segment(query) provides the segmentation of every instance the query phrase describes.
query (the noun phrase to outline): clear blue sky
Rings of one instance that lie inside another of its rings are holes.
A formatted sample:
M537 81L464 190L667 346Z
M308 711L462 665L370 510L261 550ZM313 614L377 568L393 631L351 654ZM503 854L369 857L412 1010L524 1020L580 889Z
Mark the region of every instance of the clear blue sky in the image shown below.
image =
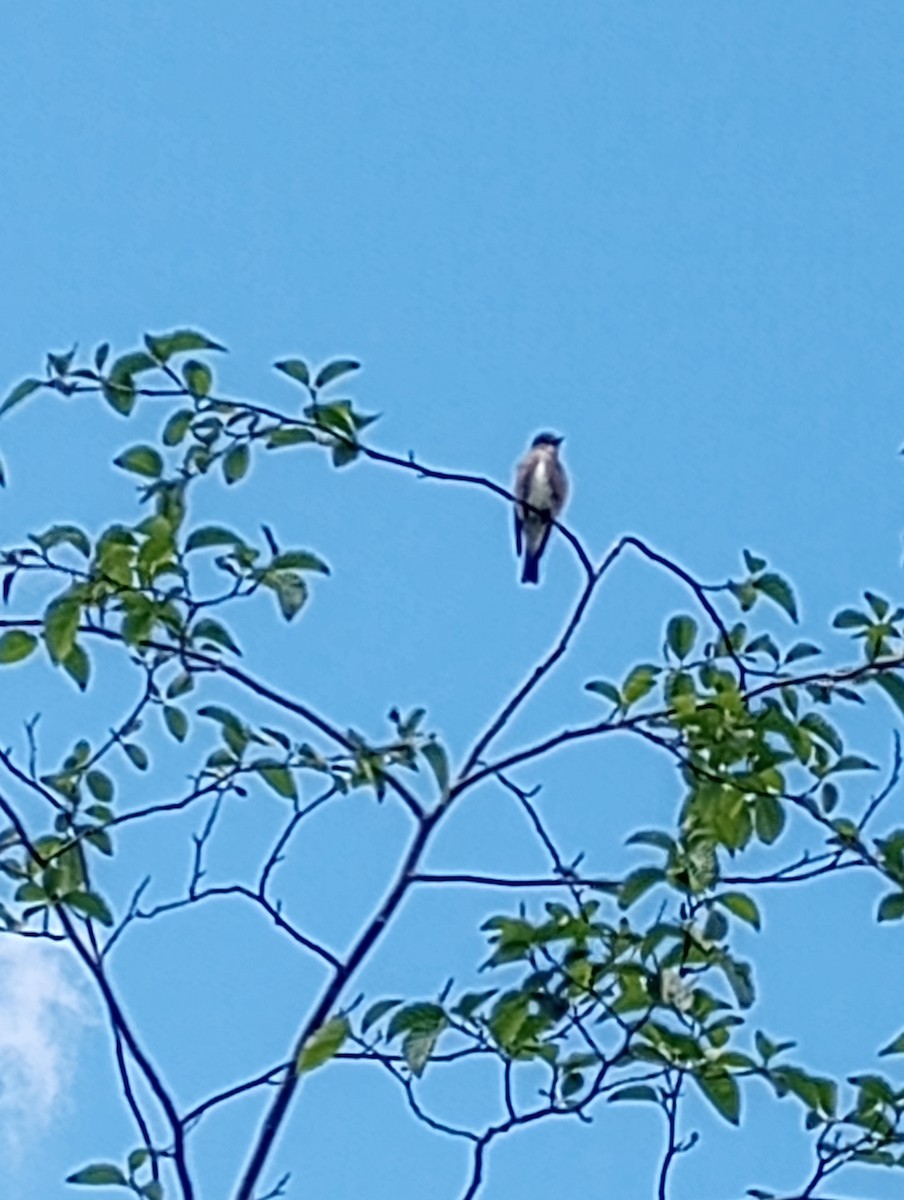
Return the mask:
M707 580L737 574L740 548L754 547L796 582L807 634L820 638L831 613L865 586L900 594L904 341L903 7L832 0L541 4L468 0L122 4L49 2L3 7L0 85L0 390L38 369L46 349L135 344L143 331L198 325L230 347L223 386L277 404L295 399L268 364L291 353L319 360L350 352L366 364L354 393L362 409L384 413L372 436L380 447L507 482L515 459L538 428L558 429L575 487L568 520L597 557L621 533L638 533ZM518 587L506 509L491 498L363 465L335 474L309 455L285 454L234 492L208 488L199 514L254 532L265 519L284 541L317 549L334 567L299 623L269 631L265 604L236 618L250 667L344 723L376 734L388 707L421 704L456 755L553 638L580 579L562 544L551 547L541 590ZM182 916L138 932L117 961L129 1007L184 1103L280 1059L319 978L246 909ZM870 924L876 889L849 882L763 899L762 1025L796 1032L814 1069L865 1070L877 1045L899 1031L899 978L862 984L899 953L900 933ZM386 1078L338 1067L310 1083L273 1166L296 1169L300 1195L325 1198L455 1196L464 1154L412 1124ZM132 519L133 485L103 467L138 431L94 409L34 402L0 428L10 487L0 498L0 543L67 517L94 528L113 514ZM579 1130L559 1126L502 1145L492 1159L485 1200L565 1194L633 1200L649 1197L655 1116L624 1107ZM602 872L617 869L631 828L670 821L679 794L668 765L622 747L577 753L545 774L547 814L564 847ZM334 946L344 946L385 879L403 823L359 796L313 831L279 890ZM563 676L539 697L511 741L595 714L579 683L658 653L664 619L687 599L637 563L623 566L599 600ZM58 1197L66 1170L130 1146L127 1124L106 1095L115 1087L104 1027L86 1024L51 1125L27 1132L25 1152L8 1166L15 1200ZM724 1200L752 1184L792 1187L807 1162L796 1113L755 1101L741 1133L705 1125L707 1142L678 1167L675 1199ZM500 902L459 893L412 902L368 983L375 993L432 992L483 954L478 922ZM433 866L543 869L516 813L488 792L434 849ZM48 754L65 749L84 714L61 680L31 666L1 679L2 743L20 745L21 715L42 709ZM256 1108L244 1102L198 1137L203 1200L228 1194ZM155 828L121 846L136 879L152 853L156 897L172 895L186 876L193 820L176 839ZM221 848L222 872L271 837L280 810L264 798L239 813ZM122 701L113 669L98 674L96 737ZM890 717L859 728L873 754L888 755ZM433 1096L461 1116L464 1094L438 1081ZM891 1197L890 1181L871 1174L858 1196Z

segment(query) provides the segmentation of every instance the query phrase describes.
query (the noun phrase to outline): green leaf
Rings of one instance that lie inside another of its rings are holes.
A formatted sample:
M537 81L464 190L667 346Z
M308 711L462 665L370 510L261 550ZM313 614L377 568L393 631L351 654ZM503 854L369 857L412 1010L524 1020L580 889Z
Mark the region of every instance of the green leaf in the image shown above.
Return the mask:
M603 680L594 680L585 684L585 690L600 695L609 700L615 705L620 706L621 702L621 694L618 688L613 684Z
M340 441L333 446L331 456L334 467L340 468L351 463L358 457L359 451L357 446L348 442Z
M65 658L61 660L61 664L64 669L76 683L81 691L85 690L89 681L91 667L89 658L85 650L79 644L74 644Z
M141 1148L131 1152L128 1157L127 1164L130 1172L135 1172L149 1159L150 1155L148 1148Z
M466 1021L471 1020L479 1008L495 995L497 990L496 988L474 993L464 993L451 1011L454 1015L459 1016Z
M403 1000L397 999L390 999L377 1002L368 1009L363 1018L361 1028L364 1034L385 1015L394 1008L401 1004Z
M767 573L753 581L753 586L784 610L793 621L797 623L798 617L796 603L792 589L782 577L773 573Z
M800 722L800 727L830 746L837 754L841 754L843 750L843 742L838 732L832 724L819 714L815 712L810 712L803 717Z
M665 879L665 873L660 868L641 867L631 872L622 882L619 888L618 899L618 904L621 909L626 910L651 888Z
M282 614L287 621L292 619L298 612L304 604L308 594L307 586L301 576L293 572L283 572L272 577L268 582L276 595Z
M230 729L236 734L245 734L244 726L239 717L230 710L217 705L204 705L196 711L199 716L213 720L217 722L226 729Z
M831 768L832 772L837 772L857 770L878 770L877 765L869 760L859 755L844 755L837 759Z
M82 1169L67 1177L66 1183L89 1185L109 1185L128 1186L128 1181L117 1165L102 1163L97 1163Z
M328 363L318 372L313 385L317 389L323 388L341 376L359 369L361 365L358 361L347 359L338 359Z
M904 681L898 674L891 672L883 672L874 676L874 682L885 692L900 711L904 714Z
M284 426L272 430L268 437L268 448L278 448L316 441L314 433L309 429L298 426Z
M813 1076L796 1067L786 1066L772 1069L771 1080L780 1096L789 1091L799 1098L814 1112L820 1112L829 1116L833 1115L837 1100L837 1087L832 1080Z
M746 549L743 552L744 562L751 574L756 574L765 568L767 564L766 560L754 555Z
M732 959L727 956L718 963L725 977L731 988L740 1007L745 1009L751 1007L755 999L755 995L752 978L752 974L749 964Z
M655 1089L648 1085L641 1084L628 1085L613 1092L608 1096L608 1102L627 1101L643 1101L659 1103L659 1095Z
M166 695L167 699L175 699L192 691L195 685L193 676L189 673L183 672L174 678L169 684L166 689Z
M97 769L93 769L87 772L86 781L88 789L97 800L104 804L110 803L114 796L114 786L112 781L106 773Z
M52 661L56 664L63 662L71 651L74 645L80 618L80 605L67 594L51 602L45 611L43 629L45 642Z
M250 460L248 445L243 443L234 446L228 451L223 460L223 475L228 486L242 479L247 472Z
M698 631L698 625L692 616L680 615L670 619L667 626L666 639L668 645L677 658L683 660L689 655L695 643Z
M763 634L750 641L744 649L746 654L753 654L764 652L770 655L774 661L779 662L780 654L773 640L769 634Z
M448 1023L444 1009L439 1005L431 1002L415 1002L398 1011L388 1025L387 1036L391 1040L403 1033L412 1033L423 1034L441 1030Z
M777 840L784 828L786 818L783 806L776 797L765 795L757 796L754 805L754 824L757 836L763 843L770 845Z
M724 915L716 910L710 910L703 928L703 938L712 942L722 941L726 936L728 931L728 923Z
M9 664L18 662L24 659L33 652L37 644L37 638L31 633L21 630L12 629L0 636L0 664Z
M761 1031L757 1030L755 1033L755 1043L757 1051L763 1060L767 1061L773 1057L777 1052L777 1046Z
M152 1180L141 1187L140 1194L144 1200L164 1200L164 1192L162 1183L158 1180Z
M308 366L303 360L297 359L280 360L274 364L275 369L280 371L295 381L306 387L310 385L310 374Z
M192 636L197 640L206 640L228 649L237 654L241 653L227 630L218 622L210 618L205 618L196 623L192 631Z
M113 382L104 381L102 385L102 394L112 408L122 416L129 416L134 408L136 399L134 380L130 375L117 380L114 386Z
M122 747L127 756L135 767L139 770L146 770L149 765L149 758L144 748L137 744L123 742Z
M165 705L163 709L163 714L165 723L169 731L176 740L180 742L184 741L188 732L188 720L184 712L177 707Z
M291 799L297 799L297 788L293 775L287 766L271 760L259 760L251 765L260 775L263 780L280 796Z
M163 470L163 461L159 452L152 447L144 445L137 445L126 450L114 460L114 464L123 469L142 476L155 479L161 477Z
M211 350L225 352L225 347L194 330L183 329L162 335L145 335L145 344L150 352L158 362L165 362L175 354L192 351Z
M185 551L189 552L203 548L227 545L235 547L240 547L244 545L243 540L236 534L222 526L204 526L196 529L189 535L185 545Z
M344 1016L337 1016L328 1020L306 1040L298 1056L296 1064L296 1074L300 1075L311 1071L323 1065L335 1056L339 1051L350 1033L349 1020Z
M128 352L116 360L111 368L109 378L113 380L123 377L130 377L156 368L158 364L151 356L142 351Z
M85 832L85 840L91 845L107 856L112 856L113 852L113 844L110 836L105 829L99 828L94 828Z
M733 1077L726 1072L702 1072L692 1076L699 1089L720 1115L734 1125L739 1124L740 1110L740 1094L738 1086Z
M625 707L629 707L646 695L654 688L656 679L661 670L652 664L640 664L630 672L621 690Z
M47 362L48 370L60 377L65 377L70 371L77 349L77 345L74 345L70 351L61 354L49 352L47 355Z
M761 926L761 918L756 904L752 898L740 892L727 892L715 897L715 902L725 907L734 915L759 930Z
M302 551L290 551L276 555L270 565L273 569L290 569L315 571L326 575L330 575L330 568L322 559L310 552Z
M71 892L62 898L66 905L92 919L96 919L108 927L113 925L113 917L105 902L96 894L92 892Z
M903 1032L885 1047L878 1052L880 1056L904 1054L904 1032Z
M883 922L901 919L904 915L904 893L898 892L885 896L881 902L878 909L877 918L878 922Z
M23 401L37 390L43 386L41 381L33 378L29 378L20 382L9 394L0 407L0 417L4 414Z
M162 443L169 447L177 445L183 440L190 427L194 414L191 410L183 409L172 414L165 424L162 435Z
M41 903L47 900L47 893L35 883L28 882L19 887L15 894L15 900L28 903L34 902Z
M874 613L877 619L881 621L885 618L890 608L889 602L871 591L865 591L864 596Z
M103 395L111 407L121 415L128 416L132 411L136 401L135 374L154 368L157 364L151 357L143 352L135 352L122 356L114 362L107 379L102 384Z
M213 377L210 369L205 363L192 359L186 362L182 368L182 375L188 389L194 397L199 398L207 397L211 389Z
M833 811L837 805L839 798L839 792L837 786L829 782L822 787L820 795L820 802L824 813L829 814Z
M76 525L54 525L40 535L34 535L30 538L42 549L46 551L60 544L67 544L72 546L80 552L86 558L90 556L91 550L91 544L86 534Z
M407 1064L412 1073L419 1078L423 1073L442 1028L422 1033L410 1033L404 1038L402 1050Z
M859 628L866 628L872 623L868 617L854 609L844 609L837 614L833 619L832 624L834 628L842 629Z
M625 845L648 845L663 850L667 853L671 852L675 845L674 839L664 832L660 830L651 829L638 831L628 837L625 841Z
M786 653L784 662L787 664L803 658L818 655L822 653L821 649L817 646L811 643L805 642L798 642Z
M423 744L420 749L423 756L432 770L441 795L445 797L448 791L449 783L449 763L446 751L440 743L434 740L430 740Z
M740 584L730 580L728 584L728 589L737 600L742 611L749 611L755 603L757 598L757 592L753 583L749 581L745 581Z

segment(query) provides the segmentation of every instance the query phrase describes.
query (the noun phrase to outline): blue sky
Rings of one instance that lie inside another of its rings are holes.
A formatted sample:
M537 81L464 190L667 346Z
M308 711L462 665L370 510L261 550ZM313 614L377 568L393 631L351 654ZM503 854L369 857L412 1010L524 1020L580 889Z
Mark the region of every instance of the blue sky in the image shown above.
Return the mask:
M538 428L560 430L574 489L567 518L596 558L622 533L637 533L708 581L738 573L741 547L757 549L796 583L807 633L821 639L832 612L866 588L900 594L904 293L902 7L817 0L668 4L361 1L118 5L85 1L5 6L0 81L0 377L10 384L38 369L45 351L107 340L126 350L146 331L198 325L231 348L220 369L224 388L274 404L296 404L291 386L268 369L278 357L354 355L366 364L353 393L363 410L383 413L372 440L385 449L508 482L514 461ZM540 590L518 587L506 508L489 496L364 464L338 474L309 454L285 454L258 465L241 489L202 492L196 516L254 532L266 520L285 542L316 549L334 568L297 624L279 625L264 600L235 617L249 667L336 719L376 734L388 707L422 705L456 756L550 643L581 581L562 544L550 548ZM320 975L285 949L252 913L234 908L173 917L124 943L118 965L130 1008L184 1103L281 1058ZM848 881L763 898L767 929L759 940L764 1025L795 1031L811 1066L844 1072L860 1068L901 1023L893 987L862 986L896 954L898 933L871 924L876 888ZM309 1196L455 1196L464 1155L412 1124L386 1079L337 1067L310 1084L273 1169L294 1167ZM96 527L135 514L133 484L102 464L160 424L154 412L127 426L95 408L38 402L0 427L9 487L0 499L0 543L67 517ZM545 778L547 815L568 854L583 849L600 872L618 869L632 828L669 821L678 797L669 767L630 747L560 756ZM511 1140L492 1159L485 1200L558 1192L641 1200L649 1195L653 1115L607 1110L590 1130L560 1127ZM634 561L621 566L599 598L569 662L511 733L511 744L598 712L579 684L657 654L666 617L689 604L676 585ZM313 830L279 889L332 945L344 946L383 885L404 829L400 816L359 795ZM61 1005L77 1043L51 1125L23 1127L21 1146L5 1149L20 1197L58 1196L67 1169L128 1147L104 1031L74 1001ZM411 902L366 986L431 994L484 953L478 924L498 900L458 892ZM795 1114L755 1100L742 1133L707 1126L707 1144L678 1166L676 1194L717 1200L753 1184L792 1187L807 1162ZM61 753L88 719L102 732L122 704L122 682L112 664L98 673L93 714L36 664L2 678L2 742L21 748L21 718L39 709L48 756ZM494 794L469 806L430 858L433 866L541 870L544 864L518 817ZM153 856L155 896L173 894L185 878L197 818L122 842L131 880ZM257 1109L244 1101L198 1137L203 1197L227 1195ZM219 849L221 871L253 859L278 827L278 804L263 797L238 812ZM855 727L864 747L887 758L893 720L883 709ZM160 741L162 774L134 786L151 799L190 769ZM460 1113L465 1093L436 1081L436 1097ZM889 1180L869 1176L870 1196L891 1196ZM766 1145L777 1178L758 1173Z

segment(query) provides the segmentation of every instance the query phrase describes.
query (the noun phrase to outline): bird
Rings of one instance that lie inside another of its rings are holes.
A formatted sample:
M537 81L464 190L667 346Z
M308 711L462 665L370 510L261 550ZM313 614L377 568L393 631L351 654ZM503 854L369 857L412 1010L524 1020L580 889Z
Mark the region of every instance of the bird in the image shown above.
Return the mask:
M528 451L518 464L513 489L515 500L515 538L516 552L520 559L523 550L524 558L521 583L539 583L539 562L547 543L554 521L558 519L568 497L568 481L558 454L558 449L564 438L549 432L542 432L534 438Z

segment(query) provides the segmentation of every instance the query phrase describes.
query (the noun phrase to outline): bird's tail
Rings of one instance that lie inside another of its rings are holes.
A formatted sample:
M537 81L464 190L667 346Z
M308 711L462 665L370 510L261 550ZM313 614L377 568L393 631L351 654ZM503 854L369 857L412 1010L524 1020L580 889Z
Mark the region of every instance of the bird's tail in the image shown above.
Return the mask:
M540 555L532 552L526 548L523 570L521 578L521 583L539 584L539 563Z

